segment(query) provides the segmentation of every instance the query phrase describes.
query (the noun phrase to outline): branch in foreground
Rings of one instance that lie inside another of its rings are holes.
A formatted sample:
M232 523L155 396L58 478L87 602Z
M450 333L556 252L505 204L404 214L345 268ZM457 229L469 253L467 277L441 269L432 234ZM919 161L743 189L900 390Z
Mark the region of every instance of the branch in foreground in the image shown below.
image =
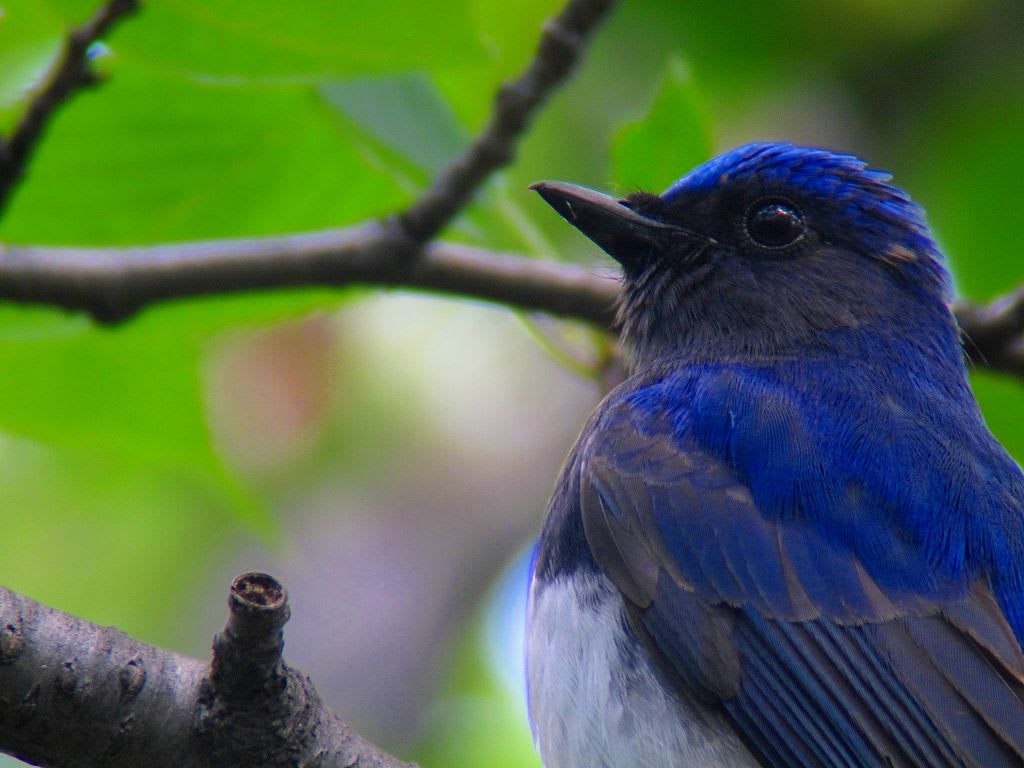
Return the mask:
M469 201L473 194L492 173L513 159L517 141L529 124L534 112L568 77L585 50L587 39L614 7L616 0L570 0L558 15L546 23L535 57L518 79L503 86L497 94L493 113L488 124L465 152L435 178L430 187L410 208L398 215L397 220L404 233L419 245L432 240Z
M0 587L0 751L43 765L64 768L148 766L152 768L221 768L300 765L321 768L411 768L363 739L324 706L307 677L282 662L283 627L289 616L286 593L278 582L264 574L244 574L230 588L228 625L215 639L212 664L143 644L112 628L95 625Z
M77 91L96 82L88 64L88 48L109 30L115 22L138 8L138 0L107 0L88 21L70 32L65 40L60 54L44 77L23 114L5 139L0 139L0 210L4 207L10 192L23 175L29 159L54 112Z

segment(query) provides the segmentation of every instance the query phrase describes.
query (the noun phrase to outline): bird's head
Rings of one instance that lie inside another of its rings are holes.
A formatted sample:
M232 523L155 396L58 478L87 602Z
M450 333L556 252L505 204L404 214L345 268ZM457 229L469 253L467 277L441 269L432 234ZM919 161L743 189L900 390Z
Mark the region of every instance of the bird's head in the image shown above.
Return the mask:
M870 169L856 156L780 143L758 143L737 148L689 172L661 195L639 192L620 200L569 183L543 182L534 187L551 206L622 265L625 278L618 311L627 350L638 365L683 355L707 359L770 358L838 346L864 332L949 347L949 278L920 208L901 190L889 183L889 174Z

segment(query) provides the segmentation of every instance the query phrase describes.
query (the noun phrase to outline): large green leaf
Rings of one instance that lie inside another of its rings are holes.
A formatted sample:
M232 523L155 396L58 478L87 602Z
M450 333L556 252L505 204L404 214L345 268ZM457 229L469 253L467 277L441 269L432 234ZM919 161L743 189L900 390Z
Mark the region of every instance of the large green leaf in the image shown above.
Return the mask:
M111 329L97 327L86 318L46 309L0 306L0 401L9 405L0 409L0 431L122 462L128 474L140 463L153 473L182 477L214 494L265 534L272 528L263 506L223 462L211 439L203 394L203 364L209 339L224 329L279 320L338 305L352 292L321 289L281 291L262 295L243 295L178 302L152 309L127 324Z
M9 241L63 243L134 243L223 236L254 235L338 225L388 211L406 198L392 180L376 171L357 137L347 130L310 86L233 86L144 73L121 67L100 90L82 95L56 118L0 225L0 238Z
M38 440L114 451L183 466L210 458L211 450L200 401L197 366L198 347L192 333L180 333L154 313L114 330L97 329L87 322L69 318L62 322L42 318L36 329L15 310L6 306L0 314L0 323L14 321L18 331L6 327L0 338L0 401L8 405L0 410L0 428Z
M687 66L681 58L674 56L669 59L658 91L648 113L641 119L629 122L620 129L613 142L613 171L616 182L626 188L660 192L681 175L710 157L712 147L709 116Z
M300 84L248 84L212 82L127 65L123 58L112 57L113 78L101 89L81 95L57 116L0 226L4 240L58 243L125 243L273 233L343 224L391 210L409 195L379 167L378 146L368 131L379 127L339 118L313 87ZM252 517L260 512L212 447L202 396L201 366L208 338L223 328L270 321L319 307L335 306L346 293L321 289L183 302L149 311L122 328L101 330L83 318L57 312L8 306L0 308L0 399L14 406L0 410L0 430L106 457L113 462L141 462L155 473L177 473L225 497Z
M55 313L3 307L0 311L0 403L0 428L5 432L72 448L124 464L124 474L135 474L134 463L156 472L191 478L190 482L218 495L226 506L234 509L263 531L270 530L266 512L225 466L212 445L203 403L199 367L202 344L194 332L176 327L156 312L116 330L100 330L82 318L60 317Z
M126 324L113 328L99 327L86 318L53 310L0 305L0 403L0 430L49 443L122 456L179 469L208 466L218 461L210 440L202 397L201 364L208 339L224 329L298 316L317 308L335 307L350 293L323 289L306 291L292 289L263 295L243 295L178 302L151 309Z
M469 0L439 0L429 3L411 3L404 0L376 0L372 3L311 0L298 4L261 0L162 0L146 3L140 13L112 35L112 47L132 59L152 63L177 71L242 79L336 77L370 73L461 66L480 61L484 51L473 26ZM71 22L96 5L85 0L52 0Z
M535 53L544 21L557 13L564 4L563 0L520 0L512 4L506 0L470 0L470 10L472 23L487 53L486 66L450 68L433 72L442 91L465 125L476 127L483 123L491 113L493 104L492 97L500 83L517 75L525 68Z
M1019 89L1008 92L1001 81L991 91L960 94L920 118L921 133L901 155L909 168L914 192L925 206L955 269L960 290L972 298L989 298L1007 291L1024 279L1024 244L1017 235L1016 221L1024 201L1024 190L1020 181L1024 174L1024 147L1019 126L1024 125L1024 99ZM1006 80L1020 76L1011 69Z
M0 3L0 109L7 110L17 101L23 98L27 90L45 68L56 53L58 44L57 34L60 28L60 18L43 3L28 3L23 0Z

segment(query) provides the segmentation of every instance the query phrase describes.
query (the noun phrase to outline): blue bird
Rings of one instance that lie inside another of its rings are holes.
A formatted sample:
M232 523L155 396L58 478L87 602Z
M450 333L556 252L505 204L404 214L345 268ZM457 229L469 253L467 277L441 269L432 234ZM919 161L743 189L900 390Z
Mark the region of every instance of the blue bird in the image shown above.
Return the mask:
M526 634L530 721L546 768L821 767L1024 766L1024 475L987 428L970 389L957 326L949 308L950 280L920 209L882 173L854 156L788 144L760 143L737 148L690 172L661 195L638 192L620 200L569 184L546 182L534 187L552 207L623 266L618 316L631 376L600 403L567 459L551 500L534 561Z

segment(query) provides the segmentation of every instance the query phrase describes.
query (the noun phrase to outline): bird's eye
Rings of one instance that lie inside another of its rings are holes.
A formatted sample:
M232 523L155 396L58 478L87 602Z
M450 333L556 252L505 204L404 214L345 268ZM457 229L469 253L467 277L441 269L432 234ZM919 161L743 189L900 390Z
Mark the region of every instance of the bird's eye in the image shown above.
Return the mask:
M802 214L791 204L785 200L771 199L757 202L747 212L745 222L746 233L753 242L765 248L774 249L787 247L797 242L805 233L806 227Z

